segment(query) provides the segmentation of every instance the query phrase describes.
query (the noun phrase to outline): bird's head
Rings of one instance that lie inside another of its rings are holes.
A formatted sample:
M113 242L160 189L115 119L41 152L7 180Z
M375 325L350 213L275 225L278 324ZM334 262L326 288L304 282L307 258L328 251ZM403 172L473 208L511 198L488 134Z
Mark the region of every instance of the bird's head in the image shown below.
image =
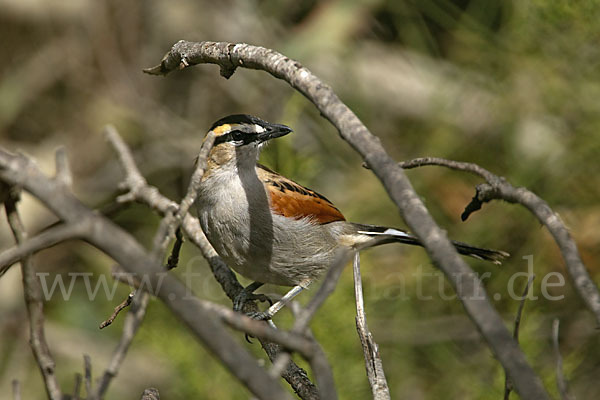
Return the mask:
M218 165L229 163L239 164L240 162L254 165L258 157L260 148L268 141L275 138L280 137L292 132L292 129L285 125L269 123L257 117L245 114L235 114L220 119L213 124L209 130L216 135L209 159Z
M269 123L257 117L245 114L235 114L223 118L217 121L211 126L210 131L214 132L216 136L214 143L214 147L224 145L231 148L258 147L271 139L283 136L291 132L292 129L284 125Z

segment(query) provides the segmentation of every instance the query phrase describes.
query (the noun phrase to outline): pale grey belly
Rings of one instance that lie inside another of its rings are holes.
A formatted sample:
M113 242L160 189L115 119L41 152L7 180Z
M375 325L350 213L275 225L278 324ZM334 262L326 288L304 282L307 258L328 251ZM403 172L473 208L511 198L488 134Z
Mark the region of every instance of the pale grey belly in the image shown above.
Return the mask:
M293 220L281 216L257 212L254 216L240 214L234 215L226 210L216 206L204 209L199 208L199 216L202 227L208 239L217 252L232 269L249 279L261 282L287 286L306 285L321 274L331 263L335 255L336 241L329 230L306 220Z

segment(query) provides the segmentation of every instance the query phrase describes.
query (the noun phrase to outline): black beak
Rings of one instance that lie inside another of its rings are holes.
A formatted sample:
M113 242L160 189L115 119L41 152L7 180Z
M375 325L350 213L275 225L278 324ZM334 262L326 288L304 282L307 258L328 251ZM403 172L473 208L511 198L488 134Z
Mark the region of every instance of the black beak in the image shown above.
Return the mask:
M294 131L289 127L285 125L277 124L269 124L263 127L267 130L258 135L260 142L265 142L272 139L284 136Z

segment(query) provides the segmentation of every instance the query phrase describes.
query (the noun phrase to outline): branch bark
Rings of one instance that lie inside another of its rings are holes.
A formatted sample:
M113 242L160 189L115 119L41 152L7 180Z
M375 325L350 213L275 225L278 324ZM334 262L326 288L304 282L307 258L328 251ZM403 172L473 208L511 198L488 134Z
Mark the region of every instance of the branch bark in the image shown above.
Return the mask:
M472 213L480 209L484 203L497 199L524 206L548 229L558 246L565 262L567 270L579 296L594 315L597 325L600 326L600 292L591 278L587 269L582 261L576 244L570 235L568 230L558 215L549 206L545 201L524 187L514 187L506 180L475 164L432 157L420 158L400 163L401 167L406 169L429 165L442 166L456 170L469 172L479 176L486 180L486 184L477 185L476 193L471 202L466 208L462 216L463 221L467 219Z
M541 382L527 362L523 353L506 328L486 296L480 296L485 292L476 275L459 256L445 234L433 220L400 166L388 156L379 139L371 134L358 118L337 96L329 87L299 63L273 50L251 45L220 42L194 42L178 41L158 66L144 70L150 74L165 75L172 71L198 64L209 63L219 65L222 77L229 78L238 67L263 70L275 77L284 80L310 100L329 121L337 128L340 135L358 152L380 180L411 230L418 236L433 261L444 273L456 292L467 313L514 382L516 389L523 398L549 399L548 395Z
M62 394L55 373L55 362L50 352L45 336L43 306L44 306L42 290L35 269L31 255L27 254L21 260L24 296L29 318L30 332L30 342L35 358L43 377L48 398L52 400L61 400ZM17 210L16 205L18 195L12 190L4 204L7 218L17 245L26 241L27 235Z
M164 273L161 265L152 257L148 256L146 250L132 237L107 219L96 214L86 207L61 185L43 175L32 161L21 155L15 155L0 149L0 179L10 185L21 187L39 199L59 217L67 223L88 223L91 228L83 236L84 240L108 254L127 270L140 276L146 276L154 294L162 300L195 334L198 339L253 393L261 399L279 398L290 399L290 395L264 370L250 354L237 343L217 320L213 314L199 306L197 302L185 300L189 294L184 285L174 278Z
M357 330L363 349L368 380L372 391L374 400L390 400L390 393L378 347L373 338L371 333L368 329L364 305L359 253L357 251L354 256L353 266L357 317L356 318L356 324Z

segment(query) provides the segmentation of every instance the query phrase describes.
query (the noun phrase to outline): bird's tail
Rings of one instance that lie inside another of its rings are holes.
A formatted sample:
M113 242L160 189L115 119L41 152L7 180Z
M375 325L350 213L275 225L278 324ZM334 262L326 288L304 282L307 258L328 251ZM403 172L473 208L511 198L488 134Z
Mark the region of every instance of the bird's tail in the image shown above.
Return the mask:
M354 224L358 229L358 233L377 239L374 245L398 242L412 245L423 246L418 238L402 230L392 228L361 224ZM504 251L481 248L472 246L468 244L452 240L452 243L460 254L492 262L495 264L501 264L502 260L511 255Z

